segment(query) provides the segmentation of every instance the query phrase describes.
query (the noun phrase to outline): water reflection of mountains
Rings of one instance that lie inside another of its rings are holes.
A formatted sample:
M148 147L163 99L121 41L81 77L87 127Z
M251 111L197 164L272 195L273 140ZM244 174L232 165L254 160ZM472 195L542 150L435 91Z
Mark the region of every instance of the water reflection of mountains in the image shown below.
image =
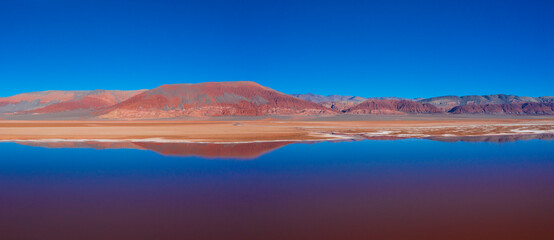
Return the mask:
M103 149L136 149L152 151L165 156L172 156L214 158L249 159L254 159L272 151L296 142L266 142L244 143L228 143L224 144L218 143L169 143L147 142L108 142L87 141L83 142L17 142L18 144L30 146L52 148L80 148ZM499 143L538 139L539 140L554 140L554 134L528 134L520 135L500 135L478 136L439 136L422 138L429 140L445 142L495 142ZM365 138L369 140L396 140L407 139L391 136L376 136Z
M538 140L554 140L554 134L515 134L513 135L495 135L473 136L438 136L424 137L420 139L424 139L445 142L494 142L498 143L520 141L537 139ZM375 136L369 137L369 136L365 139L374 140L394 140L407 139L402 137L392 136Z
M253 159L258 157L264 154L289 144L292 142L265 142L245 143L227 144L205 143L168 143L146 142L109 142L87 141L85 142L16 142L19 144L30 146L52 148L81 148L104 149L132 149L149 150L165 156L173 156L213 158Z

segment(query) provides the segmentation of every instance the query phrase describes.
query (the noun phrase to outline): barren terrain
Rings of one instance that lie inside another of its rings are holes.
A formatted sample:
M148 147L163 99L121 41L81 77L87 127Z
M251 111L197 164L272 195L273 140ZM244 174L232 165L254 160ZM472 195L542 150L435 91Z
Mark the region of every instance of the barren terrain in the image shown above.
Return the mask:
M343 121L277 120L273 119L263 120L191 121L0 121L0 141L49 141L53 142L72 141L138 142L166 142L170 143L187 142L210 143L232 143L286 141L307 141L377 139L392 139L415 138L447 140L453 137L470 137L474 139L508 137L540 136L554 134L554 119L453 119L405 118L394 120Z

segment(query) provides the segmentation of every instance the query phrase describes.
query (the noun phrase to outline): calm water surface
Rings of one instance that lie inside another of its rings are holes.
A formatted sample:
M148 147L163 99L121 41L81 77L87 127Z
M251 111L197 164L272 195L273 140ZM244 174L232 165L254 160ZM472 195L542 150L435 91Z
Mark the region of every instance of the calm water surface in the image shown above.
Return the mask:
M227 145L164 144L106 145L89 143L39 144L0 143L0 239L534 239L554 239L554 140L531 140L502 143L439 142L427 140L399 140L395 141L324 142L320 143Z

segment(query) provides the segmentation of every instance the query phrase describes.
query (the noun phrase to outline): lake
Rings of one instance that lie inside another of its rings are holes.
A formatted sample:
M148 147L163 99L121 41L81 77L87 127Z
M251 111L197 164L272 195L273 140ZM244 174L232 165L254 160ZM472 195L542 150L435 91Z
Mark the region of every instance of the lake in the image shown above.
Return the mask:
M346 142L295 143L285 142L238 144L148 143L130 143L52 142L0 143L0 239L391 239L554 239L554 141L537 139L511 142L452 142L406 139L402 140L370 140Z

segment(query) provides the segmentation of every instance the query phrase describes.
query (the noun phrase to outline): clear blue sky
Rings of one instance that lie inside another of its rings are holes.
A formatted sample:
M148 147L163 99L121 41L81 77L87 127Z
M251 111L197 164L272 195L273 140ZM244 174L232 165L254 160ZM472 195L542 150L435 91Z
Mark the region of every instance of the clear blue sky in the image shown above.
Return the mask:
M0 97L22 92L48 90L129 89L153 88L163 84L247 80L256 82L286 93L306 93L372 96L425 97L445 95L490 94L499 93L534 96L554 95L554 1L469 0L403 1L386 0L380 1L313 1L289 0L221 1L199 0L195 1L41 0L0 0Z

